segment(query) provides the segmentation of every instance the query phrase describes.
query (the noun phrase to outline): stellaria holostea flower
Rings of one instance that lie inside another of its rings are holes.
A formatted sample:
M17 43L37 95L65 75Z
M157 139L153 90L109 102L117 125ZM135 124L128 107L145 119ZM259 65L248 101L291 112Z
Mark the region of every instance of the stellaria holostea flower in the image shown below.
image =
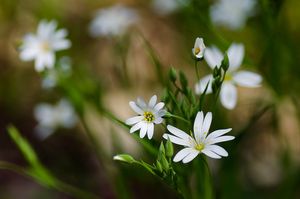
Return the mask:
M162 118L166 113L166 112L163 108L165 103L161 102L160 102L156 104L157 100L157 96L156 95L152 96L147 105L144 100L140 98L138 98L136 102L133 101L129 102L130 107L139 115L131 118L127 119L125 123L128 125L133 125L131 129L130 128L130 133L132 133L140 129L140 137L143 138L147 133L148 139L152 139L154 132L154 124L159 124L163 122L163 118Z
M31 33L24 36L22 45L20 47L20 58L24 61L28 61L35 60L35 68L38 72L42 71L46 68L53 68L55 63L55 52L62 50L67 49L71 46L71 42L65 38L67 35L67 30L63 29L56 30L57 26L57 22L53 20L49 22L43 20L39 23L36 34Z
M212 119L212 113L208 112L205 117L202 111L198 112L194 122L193 135L190 135L179 129L170 125L167 126L168 131L173 134L165 134L162 136L166 139L170 139L171 142L185 147L185 148L181 150L177 153L173 159L174 162L182 161L183 163L187 163L193 160L198 154L202 153L212 158L218 159L222 157L227 157L228 155L227 151L223 148L215 144L222 142L233 140L235 136L222 136L232 130L231 128L225 129L216 130L209 134L209 130L211 125Z
M234 30L242 28L245 24L247 19L254 14L254 8L256 4L256 0L217 0L216 3L211 6L210 11L210 15L213 22L217 25L221 25Z
M206 46L205 48L205 45L203 41L203 38L198 38L200 37L196 38L195 42L194 47L192 50L193 55L198 59L199 59L203 58Z
M45 139L46 138L53 133L56 129L60 127L67 128L72 128L75 124L77 120L77 117L73 108L70 103L66 100L62 98L57 104L53 105L46 103L42 103L37 105L34 110L34 115L36 119L38 122L38 126L36 127L37 133L37 134L41 139Z
M176 11L184 6L188 5L190 2L190 0L153 0L152 2L152 6L155 12L156 12L161 15L166 15Z
M228 109L232 109L236 106L237 100L237 90L236 86L250 87L251 88L259 87L262 81L262 77L255 73L248 71L240 70L242 71L237 71L241 65L244 57L244 45L240 44L233 43L228 49L227 53L229 60L229 67L227 72L222 86L220 92L220 99L223 106ZM220 67L223 57L223 55L220 50L215 47L209 47L205 49L204 58L212 70L215 66ZM210 82L206 94L208 94L212 92L211 84L213 79L212 75L207 75L198 82L195 86L195 90L197 94L203 93L208 82Z
M121 5L114 5L114 6L106 8L101 9L97 12L95 17L92 21L89 27L89 31L91 35L91 36L95 37L100 36L116 36L123 35L131 25L135 24L138 20L138 15L134 9Z

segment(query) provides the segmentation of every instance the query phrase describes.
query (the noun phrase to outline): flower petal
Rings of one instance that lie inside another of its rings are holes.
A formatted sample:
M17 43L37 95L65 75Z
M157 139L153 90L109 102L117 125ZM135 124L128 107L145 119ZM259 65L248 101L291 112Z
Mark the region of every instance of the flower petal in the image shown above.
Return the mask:
M191 138L188 134L181 130L177 128L170 125L167 125L167 128L169 131L170 132L176 136L180 138L185 140L189 140Z
M212 119L212 113L210 112L208 112L205 117L204 119L202 128L201 133L202 135L201 136L205 135L203 134L206 133L205 137L209 131L211 125Z
M223 55L219 49L213 46L213 47L206 48L204 53L204 57L207 63L210 67L212 69L213 69L217 66L219 67L221 64L222 59L223 61Z
M147 123L143 122L140 123L142 123L140 131L140 138L144 138L147 132L148 128L148 127Z
M202 110L201 112L198 112L195 119L194 124L194 136L196 140L199 143L200 142L201 134L203 123L204 118Z
M232 109L236 106L237 100L237 91L235 86L230 82L224 82L224 83L221 88L220 95L220 99L223 106L228 109Z
M203 149L201 152L208 156L212 158L219 159L222 157L218 155L210 150L206 149Z
M143 109L147 107L146 103L142 98L138 97L137 100L136 104Z
M234 82L238 84L239 86L250 87L259 87L262 81L262 77L259 75L255 73L247 71L239 71L241 72L237 72L233 77Z
M155 105L157 100L157 96L155 95L153 95L149 101L148 106L152 109L153 109Z
M218 137L216 138L211 140L210 143L211 144L212 144L228 141L232 140L236 137L232 136L220 136L222 137Z
M130 101L129 104L132 109L137 113L141 115L145 114L144 113L144 112L134 101Z
M136 117L132 117L126 120L125 123L128 125L132 125L139 122L143 120L144 116L134 116Z
M175 136L169 134L165 134L164 133L163 138L167 140L168 139L170 139L171 142L175 144L185 146L190 147L190 145L189 141L181 138L179 138Z
M187 163L193 160L199 153L199 151L195 150L193 150L193 151L184 158L183 158L182 162L185 163Z
M151 139L152 139L154 132L154 124L152 123L148 123L148 127L146 128L148 128L147 133L148 138Z
M185 158L187 156L191 153L193 153L194 149L192 148L185 148L181 150L175 155L175 157L173 159L174 162L178 162Z
M159 117L156 117L154 121L152 121L154 122L152 123L159 124L163 122L163 118Z
M206 141L208 141L215 138L219 137L231 131L232 129L233 128L229 128L227 129L222 129L214 131L207 136Z
M244 57L244 45L242 44L232 43L227 52L229 60L229 71L234 71L238 69L241 65Z
M142 127L143 123L144 122L140 122L131 127L130 132L131 133L132 133L138 130Z
M213 77L212 75L208 75L204 77L195 85L195 92L196 94L200 94L204 92L207 85L209 83L208 87L206 91L206 94L208 94L212 93L212 83Z
M217 145L210 145L206 147L207 149L217 154L218 155L226 157L228 156L228 152L223 148Z
M159 102L159 103L155 105L153 109L155 110L153 111L158 111L162 109L163 108L165 104L163 102Z

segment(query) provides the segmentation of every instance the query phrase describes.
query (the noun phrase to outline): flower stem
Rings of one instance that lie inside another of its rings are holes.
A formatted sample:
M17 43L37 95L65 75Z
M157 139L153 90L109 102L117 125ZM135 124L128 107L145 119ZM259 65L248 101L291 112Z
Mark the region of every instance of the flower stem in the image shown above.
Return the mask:
M190 121L189 121L184 118L180 116L169 113L165 113L167 114L164 116L168 117L172 117L178 119L187 123L188 124L190 124Z

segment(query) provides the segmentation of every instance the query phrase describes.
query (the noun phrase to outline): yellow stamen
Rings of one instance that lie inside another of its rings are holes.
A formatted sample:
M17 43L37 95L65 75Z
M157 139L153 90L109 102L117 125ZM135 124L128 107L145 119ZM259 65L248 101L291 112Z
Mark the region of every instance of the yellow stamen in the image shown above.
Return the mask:
M205 144L200 143L202 144L197 144L195 147L196 150L201 151L203 150L205 146L203 145Z
M227 73L225 76L224 82L225 81L231 81L233 79L232 75Z
M194 51L197 56L198 52L199 54L201 50L198 46L197 49L196 47Z
M144 120L148 122L153 122L155 119L154 114L152 112L146 111L145 113L144 111L143 117L144 115Z

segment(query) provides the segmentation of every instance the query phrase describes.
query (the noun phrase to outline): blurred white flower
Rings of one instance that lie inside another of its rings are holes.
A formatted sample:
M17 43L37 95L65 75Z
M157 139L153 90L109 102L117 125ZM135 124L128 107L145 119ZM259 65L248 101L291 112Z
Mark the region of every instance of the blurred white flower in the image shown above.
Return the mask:
M70 103L66 100L62 99L55 105L48 104L46 103L42 103L37 105L34 110L34 115L35 117L38 122L38 124L36 128L37 135L42 139L46 138L54 132L57 128L61 127L66 128L70 128L74 127L74 126L77 121L77 117L73 108Z
M53 20L49 22L43 20L39 23L36 34L31 33L24 36L22 45L20 47L21 52L20 53L20 58L24 61L28 61L35 60L35 68L38 72L42 71L46 68L53 68L55 63L55 52L62 50L67 49L71 46L71 42L65 38L67 35L67 30L63 29L56 30L57 26L57 22Z
M254 14L254 9L256 4L256 0L217 0L215 4L211 6L210 11L210 15L213 22L217 25L221 25L234 30L242 28L245 24L247 19Z
M203 58L206 46L205 48L205 45L203 41L203 38L198 38L200 37L196 38L195 42L194 47L192 50L192 52L195 57L199 59Z
M138 15L135 10L121 5L117 5L107 8L101 9L97 12L95 17L92 21L89 27L89 31L91 35L91 36L95 37L100 36L118 36L124 34L130 26L137 22L138 18Z
M154 124L159 124L163 122L163 118L162 118L166 113L166 112L163 108L165 103L161 102L160 102L156 104L157 100L157 96L155 95L150 98L148 105L146 104L144 100L140 98L137 99L137 103L133 101L129 102L130 107L139 115L128 119L124 122L128 125L133 125L131 129L130 128L130 133L132 133L140 129L140 137L143 138L147 133L148 139L152 139L154 131Z
M227 151L223 148L215 144L218 143L233 140L235 136L222 136L232 130L231 128L218 130L214 131L208 135L212 120L212 113L208 112L205 117L202 111L198 112L194 122L193 137L187 133L175 127L168 125L167 128L173 135L169 134L165 134L162 136L166 139L170 139L171 142L185 147L185 148L179 151L175 156L173 160L175 162L183 161L183 163L187 163L193 160L198 154L202 153L212 158L218 159L222 157L227 157L228 155Z
M153 0L152 2L152 6L154 10L155 11L159 14L162 15L166 15L176 11L184 6L189 5L187 4L191 1L189 0Z
M255 73L247 71L241 70L242 71L237 71L241 65L244 57L244 45L240 44L233 43L228 49L227 53L229 60L229 67L227 72L222 86L220 92L220 99L223 106L228 109L232 109L236 106L237 100L237 90L236 85L246 87L250 87L252 88L259 87L262 81L262 77ZM210 48L206 48L204 55L204 57L207 63L212 69L217 66L219 68L223 59L223 55L220 50L215 47ZM211 84L213 79L212 75L208 75L201 79L195 86L195 92L198 94L203 93L208 82L210 82L206 94L208 94L212 92Z

